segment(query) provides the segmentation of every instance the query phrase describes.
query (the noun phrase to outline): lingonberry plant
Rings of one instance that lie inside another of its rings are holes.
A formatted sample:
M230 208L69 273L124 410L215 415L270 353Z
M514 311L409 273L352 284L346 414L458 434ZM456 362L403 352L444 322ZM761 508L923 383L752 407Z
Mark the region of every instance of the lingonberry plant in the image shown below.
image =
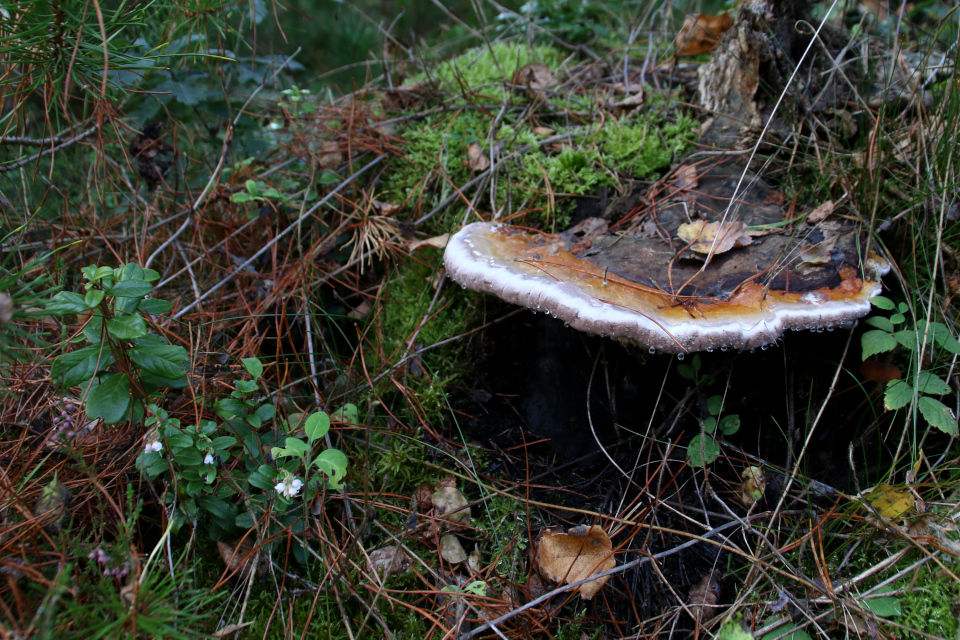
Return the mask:
M162 388L181 388L186 386L185 364L190 358L183 347L170 344L164 337L150 331L146 317L166 313L172 307L168 301L148 297L153 291L152 283L160 278L157 272L131 263L119 268L93 265L83 268L84 294L62 290L47 303L46 311L54 316L90 315L81 334L67 342L85 342L88 346L57 356L51 369L52 380L66 388L81 386L87 416L92 419L99 418L110 425L127 420L138 422L143 418L145 404Z

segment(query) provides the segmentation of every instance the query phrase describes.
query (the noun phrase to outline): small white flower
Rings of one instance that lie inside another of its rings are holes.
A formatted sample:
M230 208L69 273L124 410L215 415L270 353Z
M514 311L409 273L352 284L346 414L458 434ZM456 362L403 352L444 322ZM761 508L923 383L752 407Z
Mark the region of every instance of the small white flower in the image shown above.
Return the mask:
M163 444L159 441L155 441L147 444L145 449L147 453L152 452L160 452L163 448Z
M302 482L299 478L294 478L291 484L293 489L298 490L302 487L303 483Z
M207 454L204 458L204 464L210 465L214 463L214 458L211 454Z
M287 486L284 482L280 482L274 487L277 492L282 494L286 492L287 488Z

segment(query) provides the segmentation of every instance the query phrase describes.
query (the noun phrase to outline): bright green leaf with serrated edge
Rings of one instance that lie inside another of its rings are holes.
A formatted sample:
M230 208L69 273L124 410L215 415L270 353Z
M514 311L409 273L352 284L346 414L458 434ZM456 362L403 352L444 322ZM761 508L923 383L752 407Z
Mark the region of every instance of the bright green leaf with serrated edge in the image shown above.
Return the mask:
M871 304L876 307L880 309L891 311L895 309L894 303L889 299L885 297L881 296L875 296L870 299Z
M304 425L304 430L308 439L311 443L326 435L330 427L330 417L324 412L316 412L308 417Z
M925 420L931 425L952 436L958 435L958 430L957 419L952 410L941 402L929 396L921 396L918 402L918 407Z
M914 396L913 388L905 380L893 380L888 383L887 388L884 393L884 407L888 410L896 410L905 406L911 402Z
M868 318L864 321L866 325L872 326L887 332L892 332L896 329L890 319L882 316L873 316Z
M894 333L894 337L899 344L912 351L915 351L917 346L917 336L914 330L901 330Z
M873 355L893 350L897 345L897 341L895 337L886 331L878 330L873 330L864 333L861 338L862 350L862 359L866 360Z
M918 376L917 389L919 393L929 395L944 395L950 393L950 388L947 383L936 375L929 371L921 371Z
M896 325L905 322L905 316L899 312L895 314L891 315L889 319L892 324Z
M263 372L263 366L258 358L246 358L241 360L246 370L253 380L258 380Z

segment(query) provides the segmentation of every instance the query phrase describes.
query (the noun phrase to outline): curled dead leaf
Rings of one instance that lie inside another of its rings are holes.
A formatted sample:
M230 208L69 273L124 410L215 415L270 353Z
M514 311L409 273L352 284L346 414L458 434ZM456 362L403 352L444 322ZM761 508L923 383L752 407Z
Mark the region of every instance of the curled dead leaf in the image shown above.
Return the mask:
M449 233L446 233L426 239L413 241L407 246L411 252L423 247L432 247L440 249L444 249L449 239Z
M253 555L254 547L254 543L250 536L248 536L239 540L228 542L219 541L216 543L218 551L225 564L230 572L241 575L248 570Z
M691 243L690 250L696 253L707 255L713 255L723 253L735 247L743 247L752 244L752 238L747 233L746 225L742 221L722 222L714 222L708 223L704 220L698 220L693 222L680 225L677 232L678 237L685 242Z
M698 171L696 167L691 165L684 165L677 168L674 174L675 176L675 186L680 189L692 189L697 187L698 183Z
M743 482L741 494L741 498L745 506L749 508L762 498L765 490L766 480L762 470L758 467L754 466L750 466L743 471L741 475Z
M817 207L814 210L807 214L806 221L809 224L817 224L829 216L834 212L834 203L832 200L828 200Z
M468 167L473 172L481 172L490 167L490 161L483 149L478 143L471 143L467 148L467 157L464 161L464 165Z
M712 51L718 44L719 40L733 24L734 20L727 11L717 16L706 14L695 14L686 16L679 32L676 43L678 56L694 56Z
M382 578L392 575L403 573L409 566L409 560L398 545L388 545L369 552L368 557L368 565L371 571Z
M514 74L512 80L512 84L521 86L526 88L528 97L533 98L539 95L543 89L551 88L557 85L558 81L550 69L546 65L539 63L530 63L518 69Z
M574 583L616 567L611 539L601 527L595 525L590 527L579 527L571 529L568 533L557 533L552 530L545 530L540 539L536 559L542 574L556 582ZM583 584L577 589L585 600L592 599L608 580L609 576L605 576Z
M544 138L552 136L555 134L555 130L547 127L538 126L531 129L532 133L539 138Z
M469 522L471 517L470 510L467 501L459 490L453 487L441 486L432 496L432 503L436 510L437 515L444 520L456 524L465 524Z
M718 601L721 595L721 575L719 571L713 571L702 578L699 582L692 586L688 594L687 606L695 622L699 625L705 620L713 618L719 611Z
M440 542L440 553L444 560L451 564L458 564L464 562L468 557L459 540L455 535L448 534L441 537Z
M338 141L333 140L324 142L320 145L318 162L321 167L325 169L336 169L341 163L343 159L343 154L340 149L340 145Z
M475 546L474 550L469 554L468 561L468 566L471 571L478 574L482 568L482 558L479 546Z

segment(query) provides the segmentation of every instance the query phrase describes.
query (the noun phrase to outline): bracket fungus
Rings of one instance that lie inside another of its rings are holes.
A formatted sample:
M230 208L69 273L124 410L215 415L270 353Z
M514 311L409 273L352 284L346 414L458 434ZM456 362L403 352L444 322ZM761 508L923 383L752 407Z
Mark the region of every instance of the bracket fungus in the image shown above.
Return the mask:
M652 214L654 224L635 224L611 235L604 220L589 218L569 232L553 235L493 222L470 223L449 239L444 258L448 275L462 285L561 319L573 328L672 354L718 349L753 349L774 344L787 329L828 330L868 314L870 298L881 292L880 277L889 270L889 263L876 255L862 256L864 237L858 225L826 220L814 226L784 221L781 199L756 176L748 176L750 186L729 206L740 176L723 169L712 169L699 178L699 186L681 190Z

